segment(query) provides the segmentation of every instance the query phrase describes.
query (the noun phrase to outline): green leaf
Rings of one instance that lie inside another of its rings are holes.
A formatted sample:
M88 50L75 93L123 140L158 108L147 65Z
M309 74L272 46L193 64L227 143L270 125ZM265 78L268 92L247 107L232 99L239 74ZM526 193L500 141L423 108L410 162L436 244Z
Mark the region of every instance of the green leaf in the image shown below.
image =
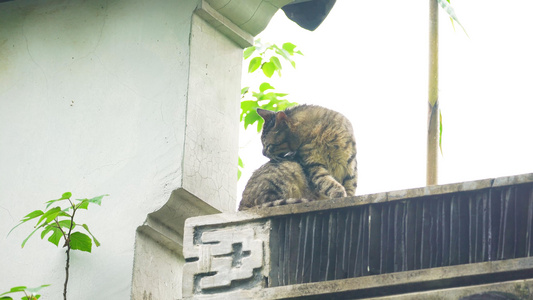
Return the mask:
M70 239L70 245L71 249L76 250L91 252L92 244L91 238L85 234L80 232L75 232L71 234Z
M282 48L286 51L291 55L297 54L302 55L304 54L300 51L294 51L294 50L296 47L297 46L289 42L282 44Z
M254 97L259 101L264 99L263 96L264 98L264 94L260 92L261 93L252 92L252 96Z
M279 110L284 110L289 107L297 105L299 103L293 102L291 102L287 100L280 100L276 105L276 110L281 111Z
M93 240L94 241L96 246L99 247L100 245L99 241L95 238L95 237L89 230L88 226L85 224L82 225L82 226L91 236Z
M88 199L84 199L84 200L76 205L75 206L76 209L88 209L89 202Z
M269 78L271 78L273 74L276 69L276 66L271 62L266 62L261 66L261 70L262 68L264 74Z
M248 100L246 101L241 101L241 112L240 119L241 123L246 116L248 114L252 111L255 111L255 107L256 109L259 105L258 106L257 101ZM245 123L245 130L247 126Z
M47 203L46 208L47 209L49 209L47 208L53 204L53 203L61 201L63 201L66 199L57 199L53 200L50 200L44 203Z
M254 123L262 120L262 118L254 111L250 111L249 114L248 112L244 118L245 128L246 129L248 125L254 124Z
M245 87L241 89L241 95L243 95L247 93L249 89L249 87Z
M61 198L47 201L46 209L48 209L49 206L54 203L57 202L70 199L70 197L73 195L69 192L64 192L66 193L63 193Z
M50 286L50 284L44 284L46 285L42 285L34 288L27 288L26 291L33 294L36 293L42 289L42 288Z
M53 233L48 239L48 241L57 246L58 246L59 242L63 236L63 234L59 229L55 228L53 231Z
M241 169L244 168L244 165L242 160L240 156L238 156L238 180L239 180L242 174L242 173Z
M21 248L23 248L28 240L35 232L47 224L42 224L44 225L41 225L35 228L25 240L24 238L23 244L22 242Z
M45 227L41 233L41 239L43 239L46 235L46 234L55 229L57 229L57 226L55 224L51 224L46 226Z
M262 58L260 57L254 57L250 62L249 64L248 73L252 73L260 67L262 62Z
M58 217L64 217L71 218L71 215L68 213L66 212L72 207L70 206L64 209L60 212L59 211Z
M456 15L454 10L451 5L449 0L437 0L437 1L444 10L449 15L451 19L456 21L461 27L467 36L468 37L469 37L468 34L463 26L459 21ZM452 24L453 26L453 21Z
M63 233L57 225L58 224L51 224L46 226L41 234L41 239L42 239L51 231L52 233L48 239L48 241L57 246L58 246L59 242L61 238L65 238ZM67 229L70 229L71 224L71 220L63 220L58 222L59 226L63 227ZM74 229L75 225L74 223L73 227Z
M108 196L109 196L109 194L105 194L103 195L97 196L93 198L89 199L88 200L89 204L90 203L96 204L100 206L101 204L101 200L102 202L103 197Z
M248 59L251 55L256 49L256 47L254 46L250 46L252 47L248 47L244 49L243 54L244 59Z
M292 55L294 52L294 48L295 48L297 47L293 44L288 42L282 45L282 48L288 52L288 53Z
M45 212L44 213L41 217L36 226L40 224L44 219L45 221L45 223L49 223L53 220L62 212L60 207L55 207Z
M21 221L25 222L32 219L37 217L45 213L42 212L44 211L38 210L36 210L32 212L25 216L23 220Z
M284 49L277 48L275 51L277 54L282 56L285 60L290 62L293 67L295 67L295 63L292 59L290 54Z
M62 221L58 221L58 223L61 227L65 228L70 229L71 225L73 230L76 226L76 224L72 222L70 221L72 220L60 220Z
M11 293L19 292L23 291L28 287L24 286L16 286L18 287L14 287L9 290L11 291L5 292L1 294L0 295L1 296Z
M101 200L102 202L103 197L108 196L108 194L104 194L90 199L76 199L77 201L81 201L79 204L75 205L76 210L77 209L79 208L83 209L87 209L89 204L92 203L99 205L101 205Z
M267 82L263 82L260 86L259 89L261 93L262 91L262 93L266 90L270 89L274 89L274 87Z
M276 72L277 71L278 71L278 75L281 76L281 72L279 71L283 68L282 67L280 60L277 57L273 56L270 58L270 62L272 62L274 64Z
M28 214L22 219L20 223L15 226L8 232L8 237L13 230L22 224L30 220L40 216L44 214L43 211L39 210L36 210Z

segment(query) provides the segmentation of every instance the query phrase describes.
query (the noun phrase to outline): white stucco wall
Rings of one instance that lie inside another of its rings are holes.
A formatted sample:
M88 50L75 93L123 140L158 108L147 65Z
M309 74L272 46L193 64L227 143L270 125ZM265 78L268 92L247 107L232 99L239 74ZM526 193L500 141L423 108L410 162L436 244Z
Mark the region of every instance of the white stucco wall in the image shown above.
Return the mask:
M87 223L102 245L91 253L72 252L69 285L69 299L130 299L136 230L146 219L147 214L159 210L168 200L173 190L183 188L223 211L235 207L237 132L229 127L237 124L238 93L240 82L240 48L220 37L213 46L222 46L212 56L206 41L193 43L197 53L190 64L191 19L198 1L169 1L114 0L108 1L54 0L47 1L17 0L0 4L0 271L0 291L21 285L33 286L53 284L42 291L43 299L57 299L61 297L64 278L64 250L34 236L22 250L20 244L33 228L29 223L19 227L6 238L7 233L27 212L44 208L44 201L60 197L63 192L71 191L76 199L108 193L101 207L94 206L79 214L79 223ZM210 26L197 19L196 30L212 37L216 35ZM214 82L222 72L232 78ZM216 136L208 125L218 120L216 131ZM150 254L149 247L142 243L139 248ZM224 63L218 64L215 55L223 57ZM187 103L189 93L195 101ZM202 113L213 108L204 119ZM147 274L157 274L157 270L150 270ZM165 257L174 256L162 250Z

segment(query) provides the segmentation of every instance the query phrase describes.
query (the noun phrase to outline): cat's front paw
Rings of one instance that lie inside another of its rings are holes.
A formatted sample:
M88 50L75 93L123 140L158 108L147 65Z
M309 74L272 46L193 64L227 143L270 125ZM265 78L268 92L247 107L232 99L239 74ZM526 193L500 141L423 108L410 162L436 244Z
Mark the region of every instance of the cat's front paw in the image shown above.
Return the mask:
M329 198L336 198L347 197L347 194L345 188L340 184L336 182L326 190L326 196Z

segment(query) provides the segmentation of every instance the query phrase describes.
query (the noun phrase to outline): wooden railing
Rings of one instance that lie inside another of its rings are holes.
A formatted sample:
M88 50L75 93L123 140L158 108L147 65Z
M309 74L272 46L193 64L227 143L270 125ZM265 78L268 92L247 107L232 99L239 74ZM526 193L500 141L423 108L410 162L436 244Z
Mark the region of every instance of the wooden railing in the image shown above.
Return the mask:
M533 278L533 231L533 173L517 176L352 197L229 214L221 214L187 219L184 241L185 262L183 296L201 298L216 298L225 293L229 296L276 299L295 297L316 297L353 298L429 291L447 288ZM448 273L435 276L435 272L444 270Z

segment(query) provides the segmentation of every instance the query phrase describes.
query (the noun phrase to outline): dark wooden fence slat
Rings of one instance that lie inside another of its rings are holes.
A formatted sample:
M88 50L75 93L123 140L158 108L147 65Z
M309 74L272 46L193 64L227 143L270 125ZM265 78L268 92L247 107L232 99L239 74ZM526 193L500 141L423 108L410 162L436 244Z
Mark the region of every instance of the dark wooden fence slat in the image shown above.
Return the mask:
M272 219L271 245L271 269L269 286L278 286L350 278L362 276L496 260L533 256L533 183L519 186L511 186L425 197L363 205L337 209L276 217Z

